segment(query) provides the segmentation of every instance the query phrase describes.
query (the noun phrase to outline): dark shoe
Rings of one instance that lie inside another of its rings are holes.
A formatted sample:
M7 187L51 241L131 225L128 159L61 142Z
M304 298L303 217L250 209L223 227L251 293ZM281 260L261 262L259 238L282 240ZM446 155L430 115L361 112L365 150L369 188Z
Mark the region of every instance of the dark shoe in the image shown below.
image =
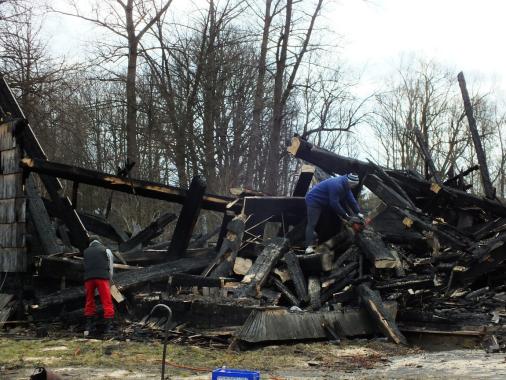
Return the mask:
M113 320L111 319L106 319L105 321L104 334L111 334L113 330Z
M95 333L96 332L95 319L94 317L86 317L86 323L84 332L84 336L87 337Z

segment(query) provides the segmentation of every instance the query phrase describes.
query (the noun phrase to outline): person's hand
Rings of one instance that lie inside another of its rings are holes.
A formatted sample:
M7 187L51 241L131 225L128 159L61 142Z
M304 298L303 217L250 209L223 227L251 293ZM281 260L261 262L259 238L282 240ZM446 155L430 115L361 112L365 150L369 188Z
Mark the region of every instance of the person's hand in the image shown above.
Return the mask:
M363 214L362 213L358 213L357 215L359 219L360 217L360 220L364 221L365 219Z

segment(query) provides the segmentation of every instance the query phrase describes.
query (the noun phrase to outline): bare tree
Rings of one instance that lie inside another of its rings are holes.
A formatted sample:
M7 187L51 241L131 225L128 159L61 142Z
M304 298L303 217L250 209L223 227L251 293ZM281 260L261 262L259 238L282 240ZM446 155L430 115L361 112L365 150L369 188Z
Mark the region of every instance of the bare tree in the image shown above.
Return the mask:
M137 113L136 82L139 51L141 39L165 13L171 4L173 0L100 0L95 3L91 12L83 12L77 1L72 0L71 5L73 10L69 12L61 10L51 10L62 14L77 17L91 22L100 27L104 28L123 40L126 41L127 55L126 86L126 94L127 112L126 119L127 141L127 159L132 162L138 162L134 172L138 170L140 158L137 140Z

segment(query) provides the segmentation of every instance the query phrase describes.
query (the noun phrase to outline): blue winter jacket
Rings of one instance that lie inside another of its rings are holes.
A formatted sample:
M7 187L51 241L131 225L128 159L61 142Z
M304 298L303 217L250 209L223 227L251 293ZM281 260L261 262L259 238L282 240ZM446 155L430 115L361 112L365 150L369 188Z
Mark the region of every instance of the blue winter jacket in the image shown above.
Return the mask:
M309 207L318 207L323 208L329 206L341 217L346 217L346 207L357 213L361 212L359 206L353 194L352 193L346 176L339 176L324 180L313 187L305 197L306 203Z

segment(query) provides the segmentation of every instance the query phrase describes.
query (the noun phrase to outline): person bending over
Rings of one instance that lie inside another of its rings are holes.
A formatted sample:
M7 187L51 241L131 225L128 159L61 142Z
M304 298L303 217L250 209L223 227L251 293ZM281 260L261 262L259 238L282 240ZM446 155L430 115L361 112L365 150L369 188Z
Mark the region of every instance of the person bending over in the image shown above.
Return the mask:
M306 241L306 253L313 253L316 240L316 234L315 229L323 209L329 207L342 219L348 220L350 216L347 212L351 212L362 218L364 217L360 212L360 208L351 190L359 184L359 177L355 174L351 173L344 176L339 176L327 179L314 186L307 194L305 199L307 210ZM338 220L339 225L342 220Z

